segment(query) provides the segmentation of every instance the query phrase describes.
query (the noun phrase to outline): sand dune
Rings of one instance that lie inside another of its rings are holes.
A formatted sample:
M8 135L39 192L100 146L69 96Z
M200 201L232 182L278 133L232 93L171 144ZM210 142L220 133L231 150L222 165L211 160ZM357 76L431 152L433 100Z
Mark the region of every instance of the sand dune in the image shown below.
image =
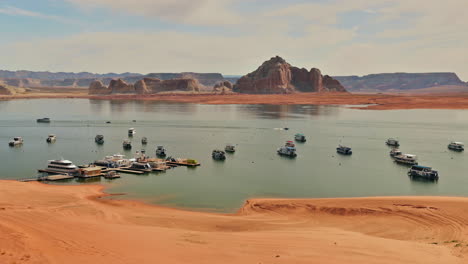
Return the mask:
M138 202L103 199L100 186L56 186L0 180L0 263L210 263L465 263L468 250L467 224L468 220L468 199L464 198L405 197L391 198L319 199L299 200L254 199L247 201L238 213L230 215L186 211L147 205Z

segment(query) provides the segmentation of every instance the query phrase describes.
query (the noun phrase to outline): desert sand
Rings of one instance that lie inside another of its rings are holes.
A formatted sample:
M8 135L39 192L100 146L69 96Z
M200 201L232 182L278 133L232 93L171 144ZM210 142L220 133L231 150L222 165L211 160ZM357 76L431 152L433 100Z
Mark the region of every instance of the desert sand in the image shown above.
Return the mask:
M220 214L190 211L147 205L140 202L109 199L100 186L58 186L0 180L0 263L166 263L360 263L466 263L468 248L468 198L422 197L400 197L290 200L286 199L249 199L238 212L233 214Z
M227 94L223 95L219 94L203 93L171 93L147 95L128 95L123 94L117 95L95 96L87 94L88 89L82 88L38 88L22 94L10 95L0 95L0 100L29 99L60 98L78 98L100 100L137 100L190 103L211 104L279 104L286 105L297 104L334 105L369 105L359 109L378 110L405 109L468 109L468 93L434 93L434 91L428 94L361 94L339 93L306 93L284 94Z

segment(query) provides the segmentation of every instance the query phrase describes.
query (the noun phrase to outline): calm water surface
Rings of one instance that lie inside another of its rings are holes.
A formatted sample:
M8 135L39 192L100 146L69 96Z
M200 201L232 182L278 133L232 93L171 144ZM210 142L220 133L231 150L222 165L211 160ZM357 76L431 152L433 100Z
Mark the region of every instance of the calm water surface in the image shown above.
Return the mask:
M85 100L81 99L43 99L35 100L0 101L0 179L17 179L35 176L37 169L45 167L48 159L67 158L78 164L85 164L119 152L132 158L134 151L144 148L140 144L142 135L148 137L149 143L144 149L153 156L157 145L165 145L171 156L197 159L203 165L194 169L179 167L163 173L156 173L140 176L123 174L123 178L112 181L102 180L81 183L74 180L60 184L76 184L99 183L106 185L108 191L128 194L118 198L140 199L148 202L188 208L227 211L235 210L249 197L344 197L400 195L445 195L466 196L468 192L468 159L466 154L447 151L447 144L452 140L468 142L468 112L464 110L402 110L380 111L358 110L342 107L305 105L286 106L278 105L208 105L150 102ZM388 137L399 137L402 152L417 154L421 165L431 166L439 171L440 179L437 183L413 181L406 176L408 168L393 163L388 154L390 149L384 143ZM296 159L282 158L276 154L276 149L298 132L306 134L308 141L303 144L297 144L298 155ZM228 156L224 163L211 160L211 151L216 148L223 148L228 143L237 144L237 153ZM128 127L136 127L137 133L133 140L133 150L129 152L122 151L122 141L127 138ZM334 150L339 143L351 146L354 152L353 156L338 156ZM20 148L10 148L7 144L12 136L22 136L26 143ZM99 147L93 142L96 134L105 134L105 144ZM45 140L49 133L57 134L58 138L56 144L47 144ZM54 121L50 124L38 124L35 120L41 117L49 117ZM289 127L290 131L278 130L283 127Z

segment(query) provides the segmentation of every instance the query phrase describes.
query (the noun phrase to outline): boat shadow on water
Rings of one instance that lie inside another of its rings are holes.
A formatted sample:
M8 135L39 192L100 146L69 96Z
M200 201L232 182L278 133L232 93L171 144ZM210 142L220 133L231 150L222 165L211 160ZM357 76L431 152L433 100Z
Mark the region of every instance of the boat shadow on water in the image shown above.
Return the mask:
M409 176L408 177L411 181L411 182L423 184L436 184L438 183L438 179L431 179L419 177Z

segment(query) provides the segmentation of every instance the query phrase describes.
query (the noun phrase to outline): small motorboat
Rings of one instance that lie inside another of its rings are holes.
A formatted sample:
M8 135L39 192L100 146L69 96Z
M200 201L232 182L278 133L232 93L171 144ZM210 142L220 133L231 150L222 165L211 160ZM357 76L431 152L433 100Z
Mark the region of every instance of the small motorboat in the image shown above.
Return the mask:
M23 144L23 140L22 137L15 137L10 141L9 142L9 146L13 147L14 146L19 146Z
M44 117L46 118L41 118L37 119L37 123L50 123L51 122L50 118Z
M390 156L393 157L398 156L403 154L399 149L395 148L390 151Z
M102 135L96 135L95 140L96 143L99 144L104 144L104 136Z
M156 152L156 156L161 157L165 157L166 155L166 149L162 146L157 146Z
M402 164L411 165L418 165L417 158L417 156L412 154L403 154L395 156L394 157L395 162Z
M227 144L229 145L226 145L225 150L225 152L229 153L233 153L237 150L235 150L235 145L231 144Z
M344 146L340 145L339 145L336 150L337 150L337 153L344 155L352 155L352 149L349 147Z
M397 147L400 146L399 142L398 140L393 138L389 138L388 140L387 138L386 144L389 146Z
M459 151L464 151L464 143L460 142L451 142L448 146L448 147L450 150Z
M137 133L136 132L135 128L129 128L128 132L128 136L133 136Z
M303 134L299 133L295 135L295 140L299 142L306 142L306 138Z
M142 140L141 141L143 145L146 145L148 143L148 139L146 137L142 137Z
M225 152L220 150L213 150L212 154L212 158L216 160L224 160L226 159Z
M47 139L46 140L47 143L54 143L56 140L56 135L54 134L49 134Z
M130 170L134 170L146 172L151 172L152 170L152 168L150 164L146 162L133 162L131 166L129 168Z
M287 145L282 147L276 150L279 155L291 157L297 157L296 148L292 146L287 146Z
M115 171L109 171L107 172L102 176L106 179L114 179L122 177L120 175L120 174Z
M285 145L287 147L295 147L295 145L293 141L287 141Z
M408 172L408 176L412 178L414 177L418 177L423 178L429 180L436 180L436 182L439 178L438 171L433 170L431 167L422 166L418 165L413 165Z
M123 143L123 148L127 150L131 149L132 147L131 142L128 140L124 140Z
M111 124L111 121L106 121L106 124Z

